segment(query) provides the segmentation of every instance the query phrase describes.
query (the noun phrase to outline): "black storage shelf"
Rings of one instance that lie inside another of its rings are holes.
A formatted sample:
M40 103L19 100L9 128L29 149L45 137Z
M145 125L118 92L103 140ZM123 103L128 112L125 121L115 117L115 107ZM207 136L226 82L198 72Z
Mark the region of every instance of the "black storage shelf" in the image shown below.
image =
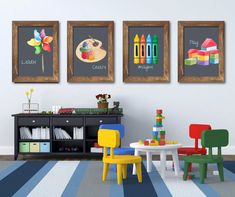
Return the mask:
M90 148L94 146L97 141L97 132L100 124L112 124L121 123L121 117L124 115L118 114L112 114L90 115L92 114L82 115L75 114L67 115L61 115L57 114L53 115L41 114L15 114L11 116L13 116L15 121L14 136L15 139L14 144L14 156L15 160L17 159L19 154L23 155L44 156L42 155L49 156L82 156L86 157L97 156L101 156L103 153L91 153ZM50 139L20 139L19 127L27 127L31 130L32 128L39 127L48 127L50 132ZM50 142L50 152L19 152L19 142ZM73 137L73 127L83 127L83 139L54 139L53 128L62 128L65 130ZM64 151L59 151L60 147L68 148L78 148L78 151L74 152Z

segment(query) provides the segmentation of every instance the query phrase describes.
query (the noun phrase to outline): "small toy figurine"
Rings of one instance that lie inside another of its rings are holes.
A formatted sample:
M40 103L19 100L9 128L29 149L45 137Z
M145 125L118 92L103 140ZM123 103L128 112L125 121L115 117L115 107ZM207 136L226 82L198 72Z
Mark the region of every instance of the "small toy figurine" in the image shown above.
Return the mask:
M117 114L115 113L119 113L119 108L120 102L116 101L114 101L113 104L112 113Z

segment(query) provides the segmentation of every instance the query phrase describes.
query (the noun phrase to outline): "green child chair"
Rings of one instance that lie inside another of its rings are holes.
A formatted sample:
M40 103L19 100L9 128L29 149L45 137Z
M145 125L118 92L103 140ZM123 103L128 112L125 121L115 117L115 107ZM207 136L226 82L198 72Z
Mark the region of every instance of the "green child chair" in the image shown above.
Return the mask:
M199 165L200 177L200 181L203 185L204 181L204 180L207 176L207 165L210 163L217 163L220 179L222 181L224 181L223 166L223 158L221 154L221 147L227 146L228 144L229 138L228 131L224 129L219 129L221 130L205 130L201 135L201 143L202 147L210 148L209 149L209 154L207 155L194 155L182 157L185 162L184 165L184 172L183 179L187 181L188 174L188 170L191 162L192 163L198 163ZM212 152L212 148L217 146L218 150L218 151L217 155L213 155Z

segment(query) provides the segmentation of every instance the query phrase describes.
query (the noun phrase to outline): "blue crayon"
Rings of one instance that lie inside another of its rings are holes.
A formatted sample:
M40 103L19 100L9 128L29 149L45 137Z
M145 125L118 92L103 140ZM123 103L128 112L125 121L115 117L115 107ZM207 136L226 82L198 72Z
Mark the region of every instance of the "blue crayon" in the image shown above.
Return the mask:
M150 34L148 34L146 40L146 64L152 64L152 39Z

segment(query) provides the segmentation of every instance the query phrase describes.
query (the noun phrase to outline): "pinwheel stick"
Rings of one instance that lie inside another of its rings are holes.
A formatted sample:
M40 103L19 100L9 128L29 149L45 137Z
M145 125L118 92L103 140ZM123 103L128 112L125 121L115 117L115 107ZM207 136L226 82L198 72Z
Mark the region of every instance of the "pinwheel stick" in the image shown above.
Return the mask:
M42 52L42 71L44 74L44 57Z

